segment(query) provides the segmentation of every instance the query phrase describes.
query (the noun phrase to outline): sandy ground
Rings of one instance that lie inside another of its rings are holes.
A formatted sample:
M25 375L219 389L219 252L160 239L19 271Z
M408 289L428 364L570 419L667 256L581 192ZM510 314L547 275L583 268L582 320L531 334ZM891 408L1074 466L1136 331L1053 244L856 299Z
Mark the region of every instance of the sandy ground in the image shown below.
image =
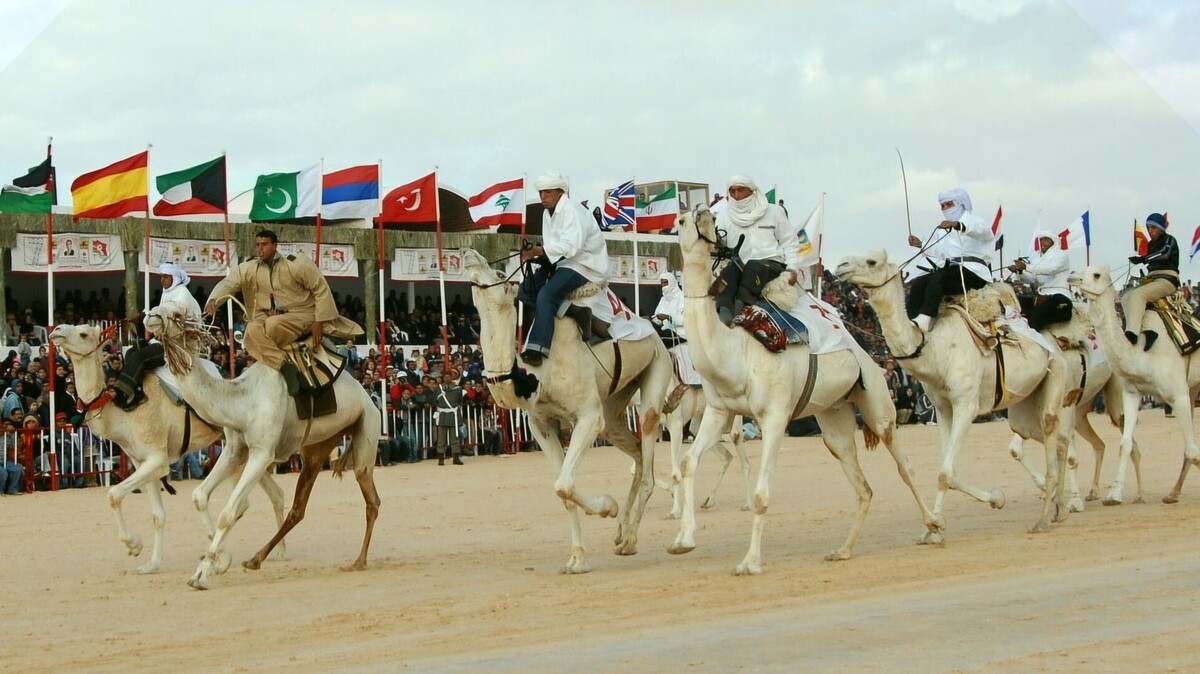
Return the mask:
M959 474L1005 491L1009 504L999 512L957 493L949 495L945 546L916 546L921 520L886 451L860 454L876 496L855 559L833 563L821 558L841 543L849 523L853 492L817 438L790 439L779 458L764 546L764 574L738 578L729 574L749 543L750 515L739 510L742 482L731 470L714 510L699 513L698 549L681 557L665 552L676 530L664 491L651 498L636 557L611 554L615 520L584 520L593 573L568 577L557 572L569 553L569 523L551 487L551 470L541 454L470 458L463 468L426 462L376 470L383 506L366 572L340 571L357 552L364 521L357 485L321 474L306 520L290 536L286 561L270 561L257 573L239 567L273 532L273 518L260 491L231 537L234 566L203 593L185 585L207 540L187 495L196 482L182 482L179 496L169 498L165 570L141 577L117 538L103 488L0 498L3 591L0 595L0 668L4 671L437 671L1140 672L1200 672L1200 653L1192 645L1200 594L1197 530L1200 494L1195 475L1177 506L1160 503L1181 465L1178 428L1157 410L1145 412L1137 434L1144 450L1148 504L1103 507L1095 503L1046 534L1028 534L1040 508L1036 488L1006 452L1007 427L1000 423L974 425ZM612 448L598 448L583 465L581 488L625 499L629 462ZM931 503L939 456L935 428L908 426L899 435ZM135 529L149 538L147 498L134 494L125 504ZM1104 481L1114 474L1117 432L1095 419L1110 447ZM700 468L699 490L711 487L717 462L708 456ZM1088 476L1094 464L1089 450L1080 463ZM290 500L295 476L280 476ZM760 443L747 444L753 461Z

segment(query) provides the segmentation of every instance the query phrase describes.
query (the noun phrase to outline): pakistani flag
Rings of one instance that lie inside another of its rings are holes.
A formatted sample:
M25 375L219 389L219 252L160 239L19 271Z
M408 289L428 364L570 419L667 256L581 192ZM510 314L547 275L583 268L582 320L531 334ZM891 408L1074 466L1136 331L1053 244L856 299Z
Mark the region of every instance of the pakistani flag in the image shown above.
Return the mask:
M43 163L30 169L26 175L15 179L11 185L6 185L0 188L0 212L17 213L49 213L54 202L53 194L47 189L53 170L48 157Z
M321 177L319 166L313 166L298 172L259 175L254 189L253 204L249 214L251 221L257 222L286 220L316 216L321 198Z

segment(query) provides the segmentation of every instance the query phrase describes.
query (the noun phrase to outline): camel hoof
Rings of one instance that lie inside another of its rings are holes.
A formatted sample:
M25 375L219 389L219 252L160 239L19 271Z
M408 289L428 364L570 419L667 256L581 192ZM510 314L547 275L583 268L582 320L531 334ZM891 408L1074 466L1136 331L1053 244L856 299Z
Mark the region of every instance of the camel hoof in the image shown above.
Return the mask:
M366 562L355 561L354 563L347 565L339 567L340 570L345 572L360 571L365 570L367 566Z
M681 519L681 512L672 511L667 514L664 519L671 520L677 520Z
M1100 500L1099 494L1094 490L1089 492L1087 496L1085 497L1085 501L1095 501Z
M133 535L130 540L126 542L128 556L139 556L143 549L143 545L139 536Z
M674 554L676 555L689 553L695 549L695 544L684 544L676 542L671 544L667 549L670 554Z
M930 531L927 530L922 533L918 540L918 545L944 545L943 535L940 532Z
M1172 495L1168 494L1162 498L1162 503L1167 504L1175 504L1179 501L1179 497L1176 495Z
M559 573L566 575L571 575L587 573L591 571L590 567L584 560L572 559L567 564L560 568Z
M149 562L136 568L136 574L142 575L155 574L160 570L160 564Z
M232 561L231 553L225 551L221 551L214 554L214 571L218 574L223 574L230 568Z
M627 541L629 542L619 543L614 550L614 554L621 556L631 556L637 554L636 542L632 541Z
M189 579L187 584L191 587L198 590L208 590L208 584L207 579L201 570L197 570L195 574Z
M1068 511L1075 513L1081 513L1085 511L1084 501L1078 497L1073 497L1068 503Z
M753 505L748 502L742 505L740 509L743 512L749 512L753 510Z
M1005 508L1006 500L1004 493L998 489L993 489L989 498L989 503L992 508L997 510Z
M603 508L598 513L600 517L616 517L619 513L619 507L616 501L610 496L604 494L603 498L605 502Z
M1050 528L1048 524L1044 522L1037 522L1029 531L1029 533L1044 533L1048 532Z
M732 573L735 576L760 575L763 571L760 563L743 562L736 566Z
M1062 524L1068 520L1071 509L1055 504L1055 512L1051 522L1057 524Z
M701 505L701 510L709 510L716 506L716 499L712 497L708 497Z
M1135 504L1145 504L1146 502L1145 498L1143 496L1139 495L1133 502Z
M1123 504L1123 500L1122 496L1110 494L1104 498L1101 502L1104 506L1117 506Z
M844 561L850 559L852 556L852 552L845 548L840 548L842 549L835 550L824 556L825 561Z
M242 564L243 568L250 570L261 570L261 561L257 558L250 558L252 559L245 560Z

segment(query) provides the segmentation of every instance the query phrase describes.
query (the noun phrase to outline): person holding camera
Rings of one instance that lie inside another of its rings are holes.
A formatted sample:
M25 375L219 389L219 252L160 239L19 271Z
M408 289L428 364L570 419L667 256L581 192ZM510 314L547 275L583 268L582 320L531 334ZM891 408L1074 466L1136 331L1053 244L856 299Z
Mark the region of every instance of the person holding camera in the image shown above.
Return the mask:
M1051 325L1070 321L1072 314L1073 305L1067 282L1070 266L1067 254L1056 246L1054 236L1044 235L1039 238L1040 257L1037 262L1030 263L1020 258L1007 268L1017 274L1019 279L1036 287L1036 296L1019 296L1022 313L1033 329L1039 332Z

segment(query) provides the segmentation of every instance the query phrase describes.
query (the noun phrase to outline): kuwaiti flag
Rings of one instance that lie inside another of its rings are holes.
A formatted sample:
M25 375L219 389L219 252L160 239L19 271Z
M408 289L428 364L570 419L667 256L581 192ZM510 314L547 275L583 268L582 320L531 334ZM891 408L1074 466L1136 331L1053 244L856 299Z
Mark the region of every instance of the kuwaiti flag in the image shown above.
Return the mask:
M1073 246L1076 250L1081 247L1085 248L1090 247L1090 211L1085 211L1076 221L1069 226L1058 233L1059 245L1062 250L1070 250Z
M495 227L503 225L513 225L520 226L523 221L525 209L524 179L520 178L493 185L468 200L468 206L471 218L478 227Z
M676 184L672 182L670 187L664 192L646 201L638 197L636 201L635 217L636 221L636 230L642 232L672 229L678 216L679 209Z
M820 258L820 246L823 233L823 215L822 210L823 202L819 201L810 214L799 232L799 267L805 267L819 263Z
M253 203L249 215L252 222L285 220L316 216L319 207L321 176L319 166L315 165L298 172L260 175L256 182L253 195Z
M371 219L380 214L379 186L380 176L378 164L352 167L323 175L321 215L327 219Z
M227 208L226 161L223 156L218 158L184 170L156 177L156 187L163 197L153 205L153 214L161 216L170 216L200 214L224 214Z

